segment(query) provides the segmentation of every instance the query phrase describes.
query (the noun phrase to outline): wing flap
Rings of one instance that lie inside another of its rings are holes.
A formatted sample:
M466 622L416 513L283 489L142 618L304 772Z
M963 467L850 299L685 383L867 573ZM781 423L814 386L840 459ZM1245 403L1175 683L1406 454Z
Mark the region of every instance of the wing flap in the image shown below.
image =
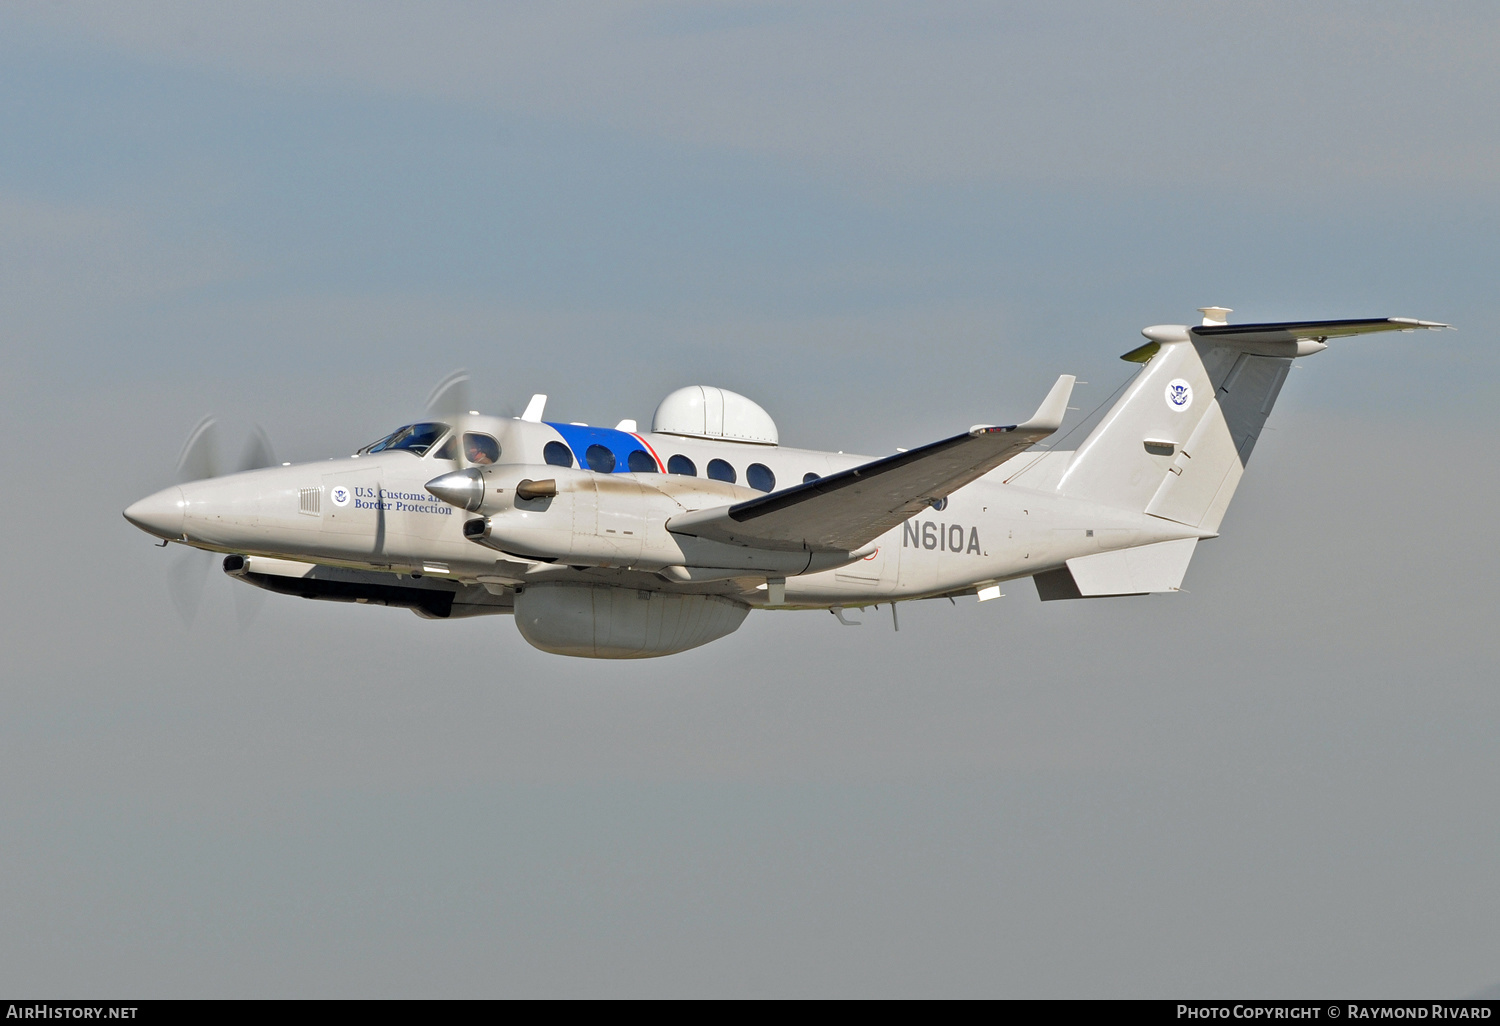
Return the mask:
M1062 375L1030 421L1010 426L977 426L964 433L742 503L691 512L671 518L665 527L675 533L752 547L796 551L855 551L930 505L981 476L1055 432L1062 422L1075 377Z

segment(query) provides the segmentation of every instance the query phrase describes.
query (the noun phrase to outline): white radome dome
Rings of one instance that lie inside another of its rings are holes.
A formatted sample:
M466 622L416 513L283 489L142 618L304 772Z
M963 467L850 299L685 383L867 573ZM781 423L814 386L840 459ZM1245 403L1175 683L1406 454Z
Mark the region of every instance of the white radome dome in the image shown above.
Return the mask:
M766 445L779 445L779 436L775 423L766 411L750 399L737 393L713 386L694 385L676 390L663 399L655 411L652 427L653 432L700 438L717 439Z

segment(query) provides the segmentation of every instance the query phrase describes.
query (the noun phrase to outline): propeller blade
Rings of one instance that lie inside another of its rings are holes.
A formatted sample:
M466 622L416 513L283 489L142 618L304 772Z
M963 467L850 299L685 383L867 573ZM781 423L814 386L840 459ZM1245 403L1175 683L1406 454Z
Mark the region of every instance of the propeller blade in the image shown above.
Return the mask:
M464 465L464 455L461 449L460 441L469 421L470 409L470 376L467 371L460 369L451 373L436 386L428 397L426 404L428 415L439 418L453 427L453 433L434 455L438 458L458 461L460 466Z
M238 467L240 471L255 470L276 465L275 454L267 434L260 426L255 425L248 439Z
M177 556L170 565L168 573L168 586L170 594L185 627L190 627L201 603L203 593L215 555L206 551L190 548Z
M218 476L220 469L217 421L212 415L203 418L190 433L181 451L177 462L176 477L178 484Z
M469 407L469 392L470 376L466 370L459 369L453 372L439 382L428 396L425 406L430 414L451 420L467 414Z

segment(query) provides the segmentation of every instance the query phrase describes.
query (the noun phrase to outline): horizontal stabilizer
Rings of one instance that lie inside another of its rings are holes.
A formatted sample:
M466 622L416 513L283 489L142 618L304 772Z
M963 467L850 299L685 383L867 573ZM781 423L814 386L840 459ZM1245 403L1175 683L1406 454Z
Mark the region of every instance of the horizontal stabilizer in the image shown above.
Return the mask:
M1224 346L1258 355L1275 356L1305 356L1324 349L1329 339L1392 331L1411 332L1419 329L1436 330L1451 328L1448 324L1407 318L1390 317L1308 321L1272 322L1249 324L1206 323L1202 325L1154 325L1141 330L1149 342L1121 356L1122 360L1145 364L1166 344L1192 340Z
M1267 343L1296 341L1300 339L1325 339L1389 331L1413 331L1417 329L1444 329L1452 326L1442 323L1395 317L1387 318L1231 324L1193 326L1190 330L1193 335L1217 341Z
M1198 540L1187 538L1092 554L1067 560L1064 568L1034 576L1041 601L1078 598L1136 595L1179 590Z
M1055 432L1061 425L1075 379L1065 374L1059 378L1031 420L1013 426L974 426L968 432L745 502L678 515L667 521L667 529L675 533L763 549L852 552Z

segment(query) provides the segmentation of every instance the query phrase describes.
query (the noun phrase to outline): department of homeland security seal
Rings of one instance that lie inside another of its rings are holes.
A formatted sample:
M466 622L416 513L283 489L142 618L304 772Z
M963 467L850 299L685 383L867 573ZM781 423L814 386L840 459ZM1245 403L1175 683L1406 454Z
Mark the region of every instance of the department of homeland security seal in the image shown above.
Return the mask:
M344 486L336 486L330 490L330 497L333 503L340 508L345 507L350 503L352 497L350 489Z
M1193 391L1191 385L1183 379L1174 379L1166 387L1165 396L1168 407L1175 412L1184 412L1192 405Z

